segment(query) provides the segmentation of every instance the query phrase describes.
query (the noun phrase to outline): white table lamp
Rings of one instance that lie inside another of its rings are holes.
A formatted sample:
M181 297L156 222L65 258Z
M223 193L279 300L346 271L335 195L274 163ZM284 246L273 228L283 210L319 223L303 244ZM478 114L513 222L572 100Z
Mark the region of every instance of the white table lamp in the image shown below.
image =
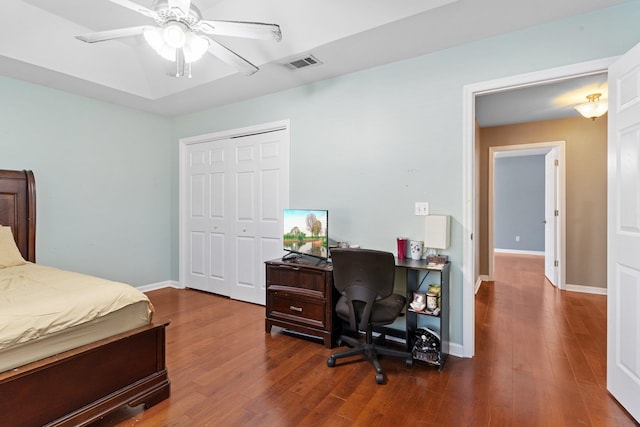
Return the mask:
M439 249L443 250L448 248L450 244L450 215L425 215L425 230L424 247L428 248L427 255L437 255L437 250Z

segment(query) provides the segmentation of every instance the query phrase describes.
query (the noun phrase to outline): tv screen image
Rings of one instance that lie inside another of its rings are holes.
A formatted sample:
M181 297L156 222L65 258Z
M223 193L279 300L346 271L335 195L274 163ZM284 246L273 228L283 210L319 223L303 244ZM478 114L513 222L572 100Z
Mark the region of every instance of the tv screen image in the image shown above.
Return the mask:
M292 252L322 258L328 258L328 210L294 209L285 209L283 217L284 228L283 239L283 249Z

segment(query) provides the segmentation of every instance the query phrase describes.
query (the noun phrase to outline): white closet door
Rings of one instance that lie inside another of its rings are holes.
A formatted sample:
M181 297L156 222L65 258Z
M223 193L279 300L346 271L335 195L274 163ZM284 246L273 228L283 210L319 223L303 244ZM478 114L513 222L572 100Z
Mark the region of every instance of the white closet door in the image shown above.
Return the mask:
M232 286L231 294L232 298L261 304L265 303L264 261L282 255L282 210L287 207L288 195L288 145L283 131L278 131L242 137L233 139L233 159L231 170L232 183L230 193L235 195L235 210L233 218L234 244L236 262L235 267L235 280Z
M229 214L231 210L228 204L227 192L229 169L228 159L229 155L229 140L224 140L205 144L209 146L210 164L208 179L208 207L209 217L207 221L209 258L208 257L209 273L207 291L227 296L230 292L229 270L227 264L229 253L230 218Z
M289 193L289 139L288 126L280 126L276 129L252 131L224 138L212 134L188 140L181 148L181 227L180 236L181 246L180 277L183 286L210 292L249 302L260 304L265 304L265 288L264 261L282 256L283 209L288 207Z
M228 178L228 141L223 140L191 145L188 149L188 201L189 205L187 258L189 262L187 278L187 285L192 288L228 296L230 292L230 282L227 276L227 269L229 222L227 201L225 196Z

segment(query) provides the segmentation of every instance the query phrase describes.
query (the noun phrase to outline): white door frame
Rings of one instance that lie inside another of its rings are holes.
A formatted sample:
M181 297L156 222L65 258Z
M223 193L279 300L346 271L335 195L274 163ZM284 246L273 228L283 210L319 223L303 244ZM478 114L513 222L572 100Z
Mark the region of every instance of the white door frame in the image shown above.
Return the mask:
M564 263L558 264L558 260L564 260L566 253L561 250L565 242L563 239L564 234L559 231L565 230L566 218L564 222L560 221L559 212L565 212L566 169L564 163L560 167L560 149L556 148L552 148L545 156L545 183L544 222L544 263L545 275L550 283L555 287L559 287L561 283L561 273ZM561 185L564 181L565 185Z
M187 267L185 263L188 262L186 255L187 240L185 223L187 216L186 210L188 206L188 183L184 178L181 168L187 152L187 146L194 144L250 135L260 133L282 130L286 130L287 150L290 146L289 140L290 136L290 120L281 120L252 126L221 131L212 133L179 139L179 228L178 232L179 248L179 287L184 288L186 285ZM284 202L287 208L289 201L285 200Z
M560 249L557 260L559 261L559 278L558 289L564 289L565 277L565 273L566 269L564 267L566 258L565 245L565 223L566 225L565 192L566 187L565 178L565 141L547 142L489 147L489 164L488 213L488 242L489 270L488 272L489 280L494 280L495 263L494 238L495 227L494 220L494 214L495 158L495 153L514 152L520 153L516 155L524 155L545 154L554 148L558 149L559 157L560 179L558 185L559 198L560 204L559 208L560 220L559 224L560 236Z
M476 154L475 133L476 126L475 117L475 96L537 85L588 75L606 72L616 58L612 57L524 74L466 85L463 89L463 105L462 140L463 162L462 166L463 180L463 254L462 277L463 284L462 301L462 326L463 334L462 351L464 357L473 357L475 350L475 336L474 331L476 278L476 246L472 236L479 236L478 225L475 220L475 213L478 209L475 191L475 158Z

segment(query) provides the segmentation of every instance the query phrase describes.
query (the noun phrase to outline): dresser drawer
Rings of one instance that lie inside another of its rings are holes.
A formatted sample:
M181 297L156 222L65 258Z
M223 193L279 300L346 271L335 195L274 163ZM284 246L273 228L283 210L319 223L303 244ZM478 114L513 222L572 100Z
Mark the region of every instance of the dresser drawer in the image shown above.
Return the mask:
M307 268L301 268L297 266L281 265L269 265L267 268L267 285L277 285L310 290L324 294L326 290L326 275L331 274L324 271Z
M326 305L324 300L311 298L307 298L295 293L277 290L279 291L269 291L267 294L267 307L268 309L267 316L271 318L285 320L320 328L325 327L326 323Z

